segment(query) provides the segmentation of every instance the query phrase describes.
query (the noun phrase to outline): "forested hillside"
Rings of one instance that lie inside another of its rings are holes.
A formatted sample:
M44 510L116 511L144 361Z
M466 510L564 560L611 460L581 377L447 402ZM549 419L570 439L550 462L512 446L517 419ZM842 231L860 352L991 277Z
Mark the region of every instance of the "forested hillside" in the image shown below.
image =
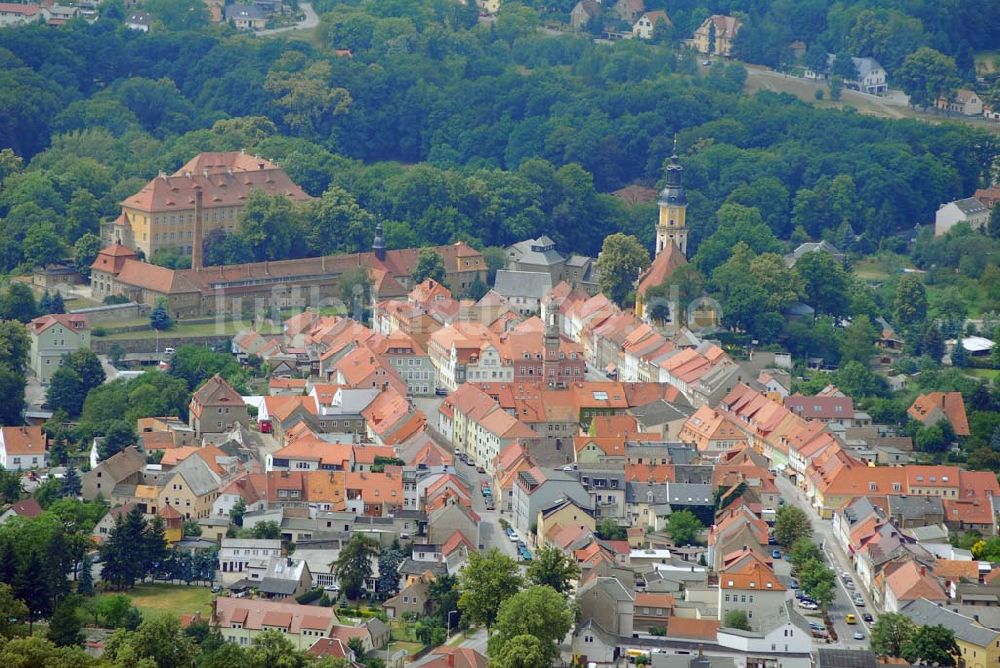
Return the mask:
M245 148L277 160L314 196L338 186L327 199L330 224L357 223L357 233L309 241L292 226L286 256L353 249L367 245L370 215L385 219L390 247L464 239L498 246L545 232L567 249L596 254L604 234L625 230L652 244L649 206L629 207L604 193L634 182L655 186L676 133L689 191L693 249L714 230L715 213L725 201L757 207L777 237L786 238L797 226L814 238L846 224L872 249L897 230L930 220L938 204L969 193L982 179L996 148L990 135L961 126L885 121L848 112L816 109L786 96L742 94L745 73L739 64L716 67L704 78L687 52L643 43L595 44L585 38L540 34L536 12L513 4L489 27L452 3L369 2L331 4L319 30L322 44L238 36L226 27L135 33L112 18L51 31L42 26L0 31L0 145L12 147L23 163L8 155L2 167L0 266L9 271L97 228L99 218L116 215L116 204L160 170L171 171L201 150ZM245 259L256 251L233 242L229 258Z

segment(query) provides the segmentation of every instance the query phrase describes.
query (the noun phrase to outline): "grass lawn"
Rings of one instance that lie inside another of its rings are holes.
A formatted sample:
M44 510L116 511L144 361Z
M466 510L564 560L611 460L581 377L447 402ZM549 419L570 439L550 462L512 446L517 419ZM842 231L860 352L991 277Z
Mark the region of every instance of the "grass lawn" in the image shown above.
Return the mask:
M1000 370L996 369L977 369L968 369L964 372L968 375L979 378L983 378L991 381L1000 376Z
M205 323L189 324L179 323L169 330L161 332L160 339L212 336L231 336L250 327L249 321L239 321L227 320L220 323ZM99 338L106 340L121 340L144 339L153 337L153 329L139 331L115 333ZM258 332L263 335L276 334L281 334L281 327L262 324L258 326Z
M416 642L393 641L388 646L388 653L391 655L400 650L406 650L408 656L412 656L418 653L424 648L423 644Z
M155 615L160 615L168 612L178 616L199 611L207 618L211 612L210 605L214 597L209 588L204 586L189 586L158 583L141 585L125 593L144 616Z

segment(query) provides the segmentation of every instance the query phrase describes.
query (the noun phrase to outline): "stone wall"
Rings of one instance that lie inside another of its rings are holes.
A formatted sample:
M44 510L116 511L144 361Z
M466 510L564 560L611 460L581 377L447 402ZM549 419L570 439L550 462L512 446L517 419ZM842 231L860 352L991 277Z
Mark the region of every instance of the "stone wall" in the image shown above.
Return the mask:
M127 353L155 353L157 346L157 341L151 332L144 332L141 336L133 339L111 339L96 337L91 337L91 349L98 354L109 354L111 347L116 343ZM192 337L172 337L168 334L159 336L159 349L160 353L167 347L178 348L184 345L191 345L208 348L221 346L228 350L232 337L227 335L216 335Z
M70 313L85 315L92 327L98 323L135 320L147 316L150 308L143 304L130 302L122 304L113 304L74 310Z

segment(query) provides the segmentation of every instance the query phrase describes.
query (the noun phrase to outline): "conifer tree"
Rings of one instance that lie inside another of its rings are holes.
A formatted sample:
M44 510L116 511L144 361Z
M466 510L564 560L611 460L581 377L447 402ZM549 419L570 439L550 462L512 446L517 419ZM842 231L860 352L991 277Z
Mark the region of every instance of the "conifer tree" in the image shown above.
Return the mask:
M65 471L62 483L62 496L67 497L75 498L79 497L82 491L82 483L76 468L71 463Z

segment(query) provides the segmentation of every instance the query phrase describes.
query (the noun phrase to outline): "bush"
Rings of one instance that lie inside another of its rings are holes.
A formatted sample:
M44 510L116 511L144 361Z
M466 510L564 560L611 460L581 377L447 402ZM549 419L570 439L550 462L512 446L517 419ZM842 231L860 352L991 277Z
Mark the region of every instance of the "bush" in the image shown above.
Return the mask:
M92 329L92 336L97 337L103 337L107 335L107 330L103 327L99 326Z
M297 597L296 600L299 604L306 605L318 600L324 595L323 589L314 589L306 592Z
M815 100L819 101L823 100L825 96L824 90L820 89L817 89L814 94Z
M657 626L655 627L650 627L648 632L652 635L657 636L666 636L666 626Z

